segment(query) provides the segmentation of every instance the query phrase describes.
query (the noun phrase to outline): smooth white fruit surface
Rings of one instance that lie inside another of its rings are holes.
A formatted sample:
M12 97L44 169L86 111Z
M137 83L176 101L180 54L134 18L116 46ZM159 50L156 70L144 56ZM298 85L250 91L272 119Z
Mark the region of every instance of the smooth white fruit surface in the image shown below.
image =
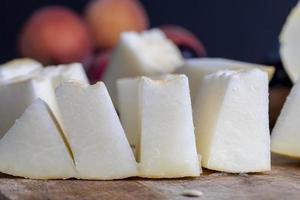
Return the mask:
M191 103L189 92L188 78L184 75L171 75L162 80L152 80L148 78L142 78L141 85L140 109L141 123L141 131L139 149L140 147L139 162L140 176L159 178L165 177L166 178L192 176L200 176L200 164L198 158L196 147L192 114Z
M120 79L117 81L118 99L118 107L121 120L123 126L127 137L129 142L131 146L135 146L138 142L138 136L140 132L140 126L139 105L138 107L139 101L139 95L141 78L123 78L125 79Z
M66 65L48 66L42 70L41 75L50 78L52 78L54 88L66 81L76 81L80 82L84 84L88 84L89 82L85 72L83 68L82 64L78 63L74 63Z
M112 103L104 83L100 82L92 86L80 84L75 82L71 82L63 84L57 88L56 93L58 103L62 116L65 133L71 147L74 157L76 168L78 172L77 178L107 180L124 178L137 175L137 168L135 159L120 122Z
M284 25L279 38L280 44L280 54L283 64L284 67L287 73L293 82L296 83L300 76L300 40L299 36L300 32L300 3L298 3L292 10L287 19Z
M31 78L20 81L3 84L0 84L0 139L6 131L13 125L16 119L18 119L28 106L32 104L37 98L40 98L46 102L50 107L54 114L60 122L60 117L51 80L46 78L38 77L34 77L36 78Z
M291 91L287 98L282 110L273 129L271 139L271 151L276 153L293 157L300 157L300 131L299 133L300 127L300 105L299 107L300 101L300 82L298 81L294 86Z
M187 77L183 75L169 75L159 81L144 77L132 79L122 79L118 81L119 98L121 119L124 119L123 124L127 133L128 138L131 138L131 142L136 148L136 154L139 161L139 176L153 178L170 178L190 176L200 176L201 169L196 149L189 90Z
M194 109L194 119L198 153L202 154L202 166L215 170L236 173L270 171L270 138L268 118L268 78L266 73L257 69L242 71L220 71L214 74L205 76L201 85Z
M0 141L0 171L7 174L29 178L38 179L62 179L74 177L75 168L69 151L63 139L62 133L58 125L46 105L42 100L37 99L33 104L28 107L24 113L9 130Z
M188 76L191 93L192 104L194 105L195 99L197 96L198 91L201 83L204 77L204 76L209 74L214 73L220 70L224 70L228 69L233 70L257 68L259 68L267 72L269 76L269 80L271 80L274 74L275 70L275 68L271 66L262 65L233 60L229 59L221 58L197 58L193 59L187 59L183 65L183 66L177 69L176 73L180 74L184 74Z
M22 58L18 59L15 59L4 64L0 65L0 82L4 82L13 79L17 79L23 76L34 76L34 74L37 74L43 68L42 64L32 59L26 58Z
M107 86L110 93L115 104L117 103L116 98L117 93L116 90L116 80L120 78L129 77L134 77L144 75L150 76L155 75L159 75L173 72L177 68L182 65L183 59L179 50L173 42L166 38L163 32L158 29L153 29L142 33L130 32L124 32L121 36L117 46L114 51L107 68L107 70L104 75L104 81Z

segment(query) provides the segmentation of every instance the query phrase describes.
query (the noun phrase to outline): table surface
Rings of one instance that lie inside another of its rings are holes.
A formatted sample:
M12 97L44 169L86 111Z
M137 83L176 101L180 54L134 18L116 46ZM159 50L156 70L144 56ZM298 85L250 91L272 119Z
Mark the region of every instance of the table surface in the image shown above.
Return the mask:
M107 199L111 200L118 199L131 199L135 200L146 199L170 199L174 200L181 199L195 199L218 200L247 199L251 200L264 199L281 200L286 199L291 200L300 198L300 161L273 155L273 164L271 172L252 174L230 174L204 170L204 174L197 178L173 179L162 179L156 180L136 178L130 179L111 181L95 181L73 180L50 180L46 181L18 178L1 174L0 179L0 199L23 199L27 200L44 199L102 199ZM202 196L195 198L183 196L184 191L192 189L202 192Z
M247 199L251 200L264 199L300 199L300 161L275 155L272 155L272 168L271 172L251 174L230 174L204 170L204 174L197 178L173 179L162 179L156 180L137 178L132 178L123 180L107 181L64 180L51 180L45 181L24 179L0 174L0 199L26 199L30 200L39 199L107 199L111 200L118 199L192 199L194 197L187 197L183 195L184 191L192 189L202 192L201 196L194 199L204 199L208 200L213 199ZM289 90L288 88L272 88L270 91L270 122L271 126L275 123L278 113L279 113L285 98Z

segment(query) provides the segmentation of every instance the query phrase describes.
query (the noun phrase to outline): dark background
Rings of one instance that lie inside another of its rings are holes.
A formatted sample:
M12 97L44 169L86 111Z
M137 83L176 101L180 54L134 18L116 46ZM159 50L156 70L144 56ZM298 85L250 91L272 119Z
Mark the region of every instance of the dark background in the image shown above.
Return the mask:
M287 15L292 7L296 4L297 0L218 0L141 0L148 12L152 27L163 24L179 24L193 31L203 42L208 52L209 56L217 56L255 62L264 62L271 53L276 53L278 46L278 36ZM17 40L17 36L24 22L34 10L40 7L51 4L65 5L75 10L81 15L88 0L43 0L1 0L0 25L1 25L0 34L0 61L3 62L18 56L16 48Z

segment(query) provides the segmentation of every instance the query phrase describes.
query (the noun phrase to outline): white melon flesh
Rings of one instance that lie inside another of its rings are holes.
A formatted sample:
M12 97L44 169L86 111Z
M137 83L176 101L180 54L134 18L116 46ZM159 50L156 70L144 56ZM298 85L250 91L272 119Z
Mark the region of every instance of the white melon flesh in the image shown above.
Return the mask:
M287 155L287 156L300 158L300 131L299 133L300 127L300 98L300 82L298 81L294 86L291 91L287 98L282 110L272 131L271 144L271 151L278 154Z
M268 118L268 78L266 73L256 69L242 71L221 71L204 77L203 81L199 90L199 94L195 103L194 113L194 119L198 153L202 154L202 166L215 170L236 173L270 171L270 140Z
M27 107L33 103L37 98L41 98L43 100L49 105L54 114L60 122L60 116L51 80L46 78L37 77L35 78L31 78L20 81L3 84L0 84L0 139L6 131L13 125L16 119L20 117Z
M118 107L121 120L123 126L130 145L134 147L138 142L138 136L140 132L139 125L140 118L139 113L139 108L138 104L139 100L139 88L141 80L141 78L132 78L134 79L128 78L129 79L125 78L124 79L120 79L117 81L118 99Z
M125 178L137 175L137 168L135 159L120 122L112 103L104 83L100 82L91 86L72 82L63 84L57 88L56 93L58 103L63 119L65 133L71 147L74 157L76 168L78 172L77 178L88 179L96 179L105 180Z
M279 38L280 44L280 54L283 64L284 67L287 73L293 82L296 83L300 76L300 40L299 36L300 32L300 3L298 3L292 10L287 19L284 25Z
M32 76L38 73L42 68L43 67L42 64L34 60L27 58L23 58L21 59L16 59L0 65L0 82L4 82L13 79L17 79L23 76Z
M48 66L42 70L41 74L46 77L51 78L52 78L53 83L53 87L55 88L59 85L66 81L76 81L80 82L84 84L88 84L89 82L85 72L83 68L82 64L78 63L72 63L74 64L62 65L52 66Z
M201 170L195 143L194 128L192 120L192 114L187 77L183 75L169 75L160 80L154 80L144 77L132 79L122 79L118 81L118 88L120 111L121 118L131 144L136 146L136 154L139 161L139 176L153 178L172 178L190 176L200 176Z
M75 172L75 168L69 151L64 141L62 133L52 114L45 103L41 100L37 99L33 104L28 107L24 113L9 130L0 141L0 171L7 174L29 178L38 179L64 179L73 177Z
M163 32L158 29L152 29L152 30L141 32L143 33L129 32L123 33L121 36L117 46L114 51L111 59L106 71L104 75L104 81L107 86L110 93L112 97L114 103L116 103L116 80L120 78L128 77L132 77L144 75L150 76L155 75L159 75L168 73L172 72L177 68L182 65L183 59L179 50L169 39L167 39Z
M195 99L197 96L198 91L201 83L204 77L204 76L209 74L214 73L220 70L227 70L225 69L235 70L244 69L259 68L267 72L269 76L269 80L271 80L274 74L275 70L275 68L271 66L269 66L258 64L249 63L245 62L222 58L196 58L194 59L187 59L183 65L183 66L177 69L176 73L180 74L184 74L188 76L191 93L192 104L194 105Z

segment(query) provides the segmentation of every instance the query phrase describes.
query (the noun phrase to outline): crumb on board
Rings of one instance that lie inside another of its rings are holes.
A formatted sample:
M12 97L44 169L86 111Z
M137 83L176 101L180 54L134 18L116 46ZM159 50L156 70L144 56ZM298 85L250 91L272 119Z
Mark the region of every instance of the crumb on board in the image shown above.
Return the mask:
M184 190L181 194L182 196L191 197L199 197L203 195L203 193L201 191L193 189L187 189L189 190Z

